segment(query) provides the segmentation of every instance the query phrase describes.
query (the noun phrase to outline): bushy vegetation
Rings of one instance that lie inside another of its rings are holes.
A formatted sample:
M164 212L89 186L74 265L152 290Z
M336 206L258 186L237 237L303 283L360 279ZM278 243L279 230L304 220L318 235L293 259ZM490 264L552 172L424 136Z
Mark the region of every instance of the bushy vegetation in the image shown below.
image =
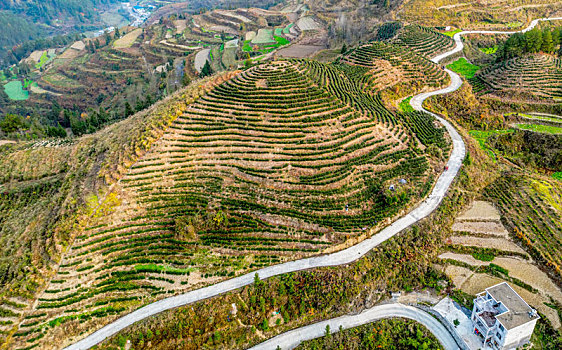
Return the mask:
M438 65L402 46L381 42L374 42L367 45L363 45L353 50L339 61L356 66L353 70L347 69L348 74L355 74L366 89L381 91L382 98L388 103L415 94L424 86L437 87L444 85L449 81L449 77ZM388 66L382 66L380 61L386 61Z
M489 146L497 150L502 154L521 166L550 171L562 171L562 135L556 135L545 133L541 133L525 130L514 130L513 132L497 134L489 138L488 142Z
M406 349L442 349L442 346L432 333L425 327L414 321L406 319L386 319L377 322L346 330L341 330L333 334L330 334L323 337L307 341L298 346L296 349L301 350L317 350L324 349L328 350L343 349L389 349L393 350Z
M464 57L458 59L452 63L448 65L447 64L447 68L452 69L451 70L460 74L466 78L468 79L473 78L475 74L480 68L479 66L469 63Z
M559 203L562 194L557 183L550 182L555 180L548 180L539 177L535 178L521 173L505 173L486 189L483 194L497 205L506 221L507 226L532 256L545 270L549 271L549 275L560 285L562 280L562 274L560 268L562 263L561 244L562 223L561 216L562 209Z
M442 204L432 216L418 225L385 242L356 262L349 265L326 268L273 277L224 295L166 312L136 324L100 345L100 349L110 349L123 344L130 340L134 348L144 349L150 346L170 349L180 347L195 349L207 346L241 349L263 341L262 336L253 331L259 329L268 338L288 330L318 321L350 313L356 313L375 304L382 298L389 295L389 291L403 290L408 291L426 287L442 290L443 276L431 266L448 233L454 217L470 200L470 193L483 185L478 179L486 164L480 157L474 157L462 172L458 181ZM278 324L271 314L279 311L282 319ZM268 330L263 332L264 319L270 321ZM231 312L233 302L239 310L234 316ZM450 288L442 291L450 293ZM471 302L472 298L468 297L467 302Z
M454 45L452 38L427 27L411 24L411 25L404 26L392 41L395 44L407 46L419 54L430 58L453 47Z
M528 53L535 53L542 52L549 53L558 52L560 49L560 44L562 37L562 27L550 28L552 27L546 27L542 30L536 28L524 33L516 33L510 36L504 44L500 46L496 54L498 61L509 59L522 56Z

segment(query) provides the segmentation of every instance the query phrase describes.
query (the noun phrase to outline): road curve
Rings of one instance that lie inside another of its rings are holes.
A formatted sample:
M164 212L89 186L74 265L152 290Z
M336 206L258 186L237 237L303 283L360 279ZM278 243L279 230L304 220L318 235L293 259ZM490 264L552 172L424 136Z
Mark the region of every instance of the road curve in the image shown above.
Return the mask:
M331 254L298 260L268 267L206 287L157 301L136 310L118 319L65 349L66 350L81 350L88 349L117 333L123 329L137 322L161 312L213 297L252 284L256 273L263 279L278 275L315 268L348 264L362 257L372 249L433 212L439 205L456 176L461 166L465 156L465 146L461 136L451 124L442 118L431 113L445 126L451 138L453 145L453 149L447 164L447 169L439 177L430 195L412 211L391 224L372 237L346 249ZM462 81L460 77L450 70L446 70L451 78L451 84L443 89L414 96L411 100L411 105L415 110L427 112L422 106L424 100L430 96L449 93L454 91L462 85ZM455 35L456 47L450 51L431 60L437 62L444 58L462 50L462 42L459 34L478 33L504 33L502 32L475 32L462 32ZM525 31L529 30L542 20L554 20L562 18L535 19Z
M446 349L458 349L456 342L445 328L431 316L422 310L398 304L388 304L368 309L358 315L340 317L316 323L283 333L252 348L249 350L273 349L279 346L284 350L294 348L304 341L316 338L325 335L325 327L329 324L332 331L336 331L341 324L344 329L355 327L384 318L399 317L409 318L420 322L432 332ZM458 159L462 149L462 159L464 159L465 145L457 131L449 122L435 114L423 108L423 103L428 97L454 92L462 86L462 80L460 76L449 69L445 69L451 79L450 85L443 89L419 94L413 97L410 101L411 106L416 110L431 114L445 126L453 142L453 152L448 164L450 168L453 159ZM464 47L461 36L467 34L512 34L516 32L487 31L463 31L454 35L455 47L451 50L431 59L433 63L438 63L445 58L462 51ZM532 29L541 21L562 20L562 17L553 17L533 20L529 26L519 32L526 32ZM433 323L426 323L422 316L432 318ZM436 185L430 199L434 194L438 186ZM405 316L406 310L409 316ZM411 309L415 310L414 314Z
M562 20L562 17L552 17L548 18L535 19L531 22L529 26L522 30L518 31L487 31L483 30L479 31L463 31L455 34L453 37L456 45L452 50L439 55L431 59L434 63L438 63L446 57L450 56L463 50L464 45L461 39L461 35L472 34L513 34L519 32L524 33L534 28L539 22L544 21Z
M399 317L410 319L422 324L432 332L446 350L455 350L459 348L455 340L444 326L435 318L428 313L414 307L396 303L375 306L356 315L347 315L316 323L286 332L257 345L249 350L270 350L275 349L279 346L283 350L296 348L301 342L326 335L326 326L330 326L330 333L338 332L340 328L345 329L352 328L386 318Z

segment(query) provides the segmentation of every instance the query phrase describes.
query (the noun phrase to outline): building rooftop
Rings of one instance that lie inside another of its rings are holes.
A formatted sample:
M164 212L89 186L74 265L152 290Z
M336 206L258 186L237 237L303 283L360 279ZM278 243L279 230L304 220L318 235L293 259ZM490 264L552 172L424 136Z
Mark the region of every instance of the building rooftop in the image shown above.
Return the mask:
M508 311L502 314L496 315L496 319L507 329L512 329L536 319L540 318L534 309L533 309L505 282L504 282L488 288L486 290L496 301L501 302L507 307Z

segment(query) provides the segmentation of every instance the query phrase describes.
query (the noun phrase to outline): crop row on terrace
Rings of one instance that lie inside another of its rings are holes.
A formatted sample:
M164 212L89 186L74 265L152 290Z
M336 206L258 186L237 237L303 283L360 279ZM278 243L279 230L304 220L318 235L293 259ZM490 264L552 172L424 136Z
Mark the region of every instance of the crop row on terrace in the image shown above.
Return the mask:
M560 201L562 194L556 180L525 178L522 174L514 173L505 173L487 188L484 195L496 204L506 220L507 225L536 261L540 265L548 271L555 281L560 285L562 280L562 226Z
M475 79L470 81L476 87L476 91L481 93L490 92L494 92L499 94L514 93L521 93L530 98L536 99L537 98L545 99L562 98L562 60L549 55L537 54L533 54L500 62L484 69L476 74Z
M365 71L360 74L364 77L360 80L368 89L383 90L387 88L393 88L399 96L412 90L417 91L421 86L426 85L432 87L436 87L441 86L447 83L449 79L448 75L437 65L429 60L413 52L407 48L383 42L375 42L358 47L341 61L356 67L362 67ZM398 85L404 86L404 89L399 89Z
M51 338L66 332L65 339L95 326L95 319L111 316L166 295L190 289L266 265L315 254L380 225L429 191L432 181L426 153L410 147L414 130L419 131L422 142L444 146L442 130L416 116L396 116L385 109L377 95L365 92L361 81L369 71L343 65L326 65L315 62L295 60L261 64L214 88L181 114L151 151L133 166L112 195L108 196L110 214L94 219L77 238L31 315L34 319L15 334L20 347L45 345Z
M398 45L407 47L419 54L429 58L433 57L454 47L454 42L451 37L445 35L430 28L414 24L410 24L401 28L391 42Z

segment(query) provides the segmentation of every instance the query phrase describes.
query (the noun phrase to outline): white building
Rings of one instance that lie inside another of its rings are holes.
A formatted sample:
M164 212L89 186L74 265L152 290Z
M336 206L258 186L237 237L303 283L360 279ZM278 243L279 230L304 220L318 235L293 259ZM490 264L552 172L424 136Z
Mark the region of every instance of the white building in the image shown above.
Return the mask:
M496 285L488 288L474 299L474 305L471 318L474 333L478 335L484 348L498 349L512 349L528 343L530 339L537 321L540 318L534 310L505 282Z

